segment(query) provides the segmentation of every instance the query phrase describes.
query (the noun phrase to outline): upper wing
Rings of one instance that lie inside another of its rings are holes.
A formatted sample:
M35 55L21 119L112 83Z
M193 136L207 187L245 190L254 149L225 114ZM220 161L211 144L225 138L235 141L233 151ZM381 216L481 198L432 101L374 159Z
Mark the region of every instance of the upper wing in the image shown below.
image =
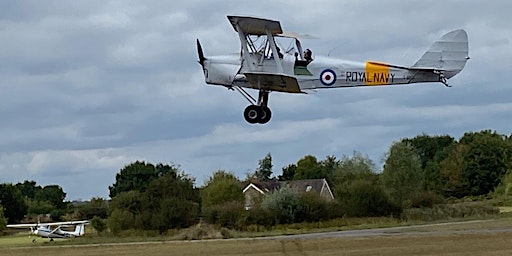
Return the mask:
M90 224L90 221L86 220L81 220L79 221L75 221L61 222L47 223L43 223L39 225L42 225L54 226L71 225L89 224Z
M70 225L89 224L90 224L90 221L86 220L80 220L82 221L77 221L61 222L45 223L25 224L10 224L6 226L9 228L28 228L32 227L51 226L55 226Z
M271 73L255 72L248 72L244 74L249 84L251 85L253 89L261 89L271 91L275 91L293 93L302 93L300 87L296 78L288 75L282 74Z
M12 228L27 228L39 226L38 224L10 224L5 227Z
M272 20L260 18L243 16L227 16L234 29L234 30L238 32L238 26L245 34L256 35L266 35L266 30L270 31L271 34L275 35L284 33L283 32L279 21Z

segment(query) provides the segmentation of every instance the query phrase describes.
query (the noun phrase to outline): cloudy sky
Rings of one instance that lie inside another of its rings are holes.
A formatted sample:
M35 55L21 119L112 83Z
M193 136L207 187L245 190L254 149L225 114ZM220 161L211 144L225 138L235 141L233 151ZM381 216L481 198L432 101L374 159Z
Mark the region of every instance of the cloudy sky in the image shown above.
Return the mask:
M356 150L368 155L378 165L392 142L424 133L432 135L448 134L458 139L464 132L490 129L502 134L512 133L512 34L511 1L424 1L368 1L362 0L302 1L155 1L94 1L16 1L0 0L0 182L20 182L33 179L40 185L58 184L67 192L68 200L108 197L108 186L115 182L115 175L124 166L137 160L180 165L182 170L196 178L196 185L201 186L213 171L221 169L233 172L242 178L258 166L258 160L271 152L276 176L281 174L281 168L309 154L321 160L330 155L341 157ZM250 15L280 20L284 30L314 35L317 39L302 41L303 46L311 48L315 55L328 55L356 61L377 60L405 66L413 64L434 41L450 30L461 28L468 32L471 58L462 72L450 80L451 89L438 84L324 90L308 95L271 94L269 104L273 111L272 121L265 125L249 125L244 121L242 113L248 102L236 92L205 84L195 48L195 38L201 39L206 56L238 52L241 45L225 15Z

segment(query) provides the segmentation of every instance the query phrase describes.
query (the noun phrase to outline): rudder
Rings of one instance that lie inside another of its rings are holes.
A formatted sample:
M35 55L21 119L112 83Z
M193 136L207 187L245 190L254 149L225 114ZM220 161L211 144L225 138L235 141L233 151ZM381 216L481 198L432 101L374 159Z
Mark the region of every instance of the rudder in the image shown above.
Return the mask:
M432 44L432 45L416 63L410 68L431 68L437 70L444 71L444 76L448 79L459 73L464 67L469 57L468 37L466 31L459 29L450 32L446 34Z
M83 224L79 224L81 225L76 225L74 235L77 236L81 236L85 234L85 225Z

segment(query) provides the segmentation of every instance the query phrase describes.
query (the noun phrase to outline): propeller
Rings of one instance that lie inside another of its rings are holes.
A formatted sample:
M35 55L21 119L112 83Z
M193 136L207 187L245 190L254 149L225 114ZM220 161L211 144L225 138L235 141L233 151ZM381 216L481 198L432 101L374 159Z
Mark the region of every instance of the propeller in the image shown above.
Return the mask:
M198 63L202 65L204 69L204 62L206 59L204 55L202 47L199 40L200 39L196 39L196 42L198 54L199 58Z

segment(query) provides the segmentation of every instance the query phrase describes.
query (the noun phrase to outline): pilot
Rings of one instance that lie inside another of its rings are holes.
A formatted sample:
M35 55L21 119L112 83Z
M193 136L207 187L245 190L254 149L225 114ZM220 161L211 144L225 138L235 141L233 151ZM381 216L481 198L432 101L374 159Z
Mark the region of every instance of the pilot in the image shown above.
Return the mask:
M276 47L278 53L278 57L282 59L283 58L283 54L281 53L281 49L278 47Z
M308 62L311 62L312 60L312 51L310 49L306 49L303 54L304 59Z

